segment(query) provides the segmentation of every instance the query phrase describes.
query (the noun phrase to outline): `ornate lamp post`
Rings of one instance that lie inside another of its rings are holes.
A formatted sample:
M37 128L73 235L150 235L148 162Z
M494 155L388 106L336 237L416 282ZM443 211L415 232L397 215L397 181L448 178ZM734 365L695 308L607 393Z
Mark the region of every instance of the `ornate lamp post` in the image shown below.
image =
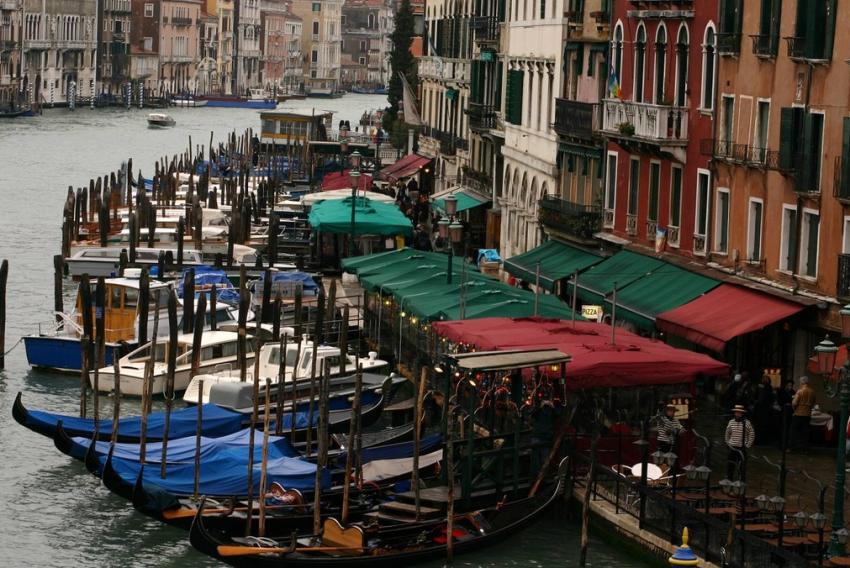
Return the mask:
M704 444L703 459L703 465L699 466L692 464L684 467L683 470L689 480L697 480L705 482L705 512L708 516L710 507L710 477L711 473L710 462L710 457L712 445L709 439L692 430L693 435Z
M448 248L448 253L447 284L452 284L452 278L454 247L463 241L463 226L454 218L457 211L457 197L450 195L444 198L444 203L445 211L449 218L443 217L438 223L439 234L443 241L449 243Z
M837 533L844 529L844 501L846 442L846 427L850 405L850 357L836 374L835 364L838 347L827 337L815 347L819 373L825 378L825 388L827 395L831 398L839 397L840 407L839 436L836 454L832 530L828 551L830 556L844 555L846 538L841 542L843 536ZM842 335L850 338L850 304L840 311L842 326Z
M349 256L353 256L356 254L355 245L355 216L357 192L359 187L361 156L359 152L355 150L349 157L351 167L350 176L352 188L351 211L351 225L349 241ZM345 144L347 150L347 141Z

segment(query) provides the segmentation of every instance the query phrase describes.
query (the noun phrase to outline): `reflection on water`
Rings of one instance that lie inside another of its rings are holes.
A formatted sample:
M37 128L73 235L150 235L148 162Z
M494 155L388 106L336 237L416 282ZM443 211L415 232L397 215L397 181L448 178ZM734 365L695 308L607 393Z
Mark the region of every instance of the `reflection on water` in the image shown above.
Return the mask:
M211 130L219 141L233 129L259 128L259 112L243 109L173 109L167 110L178 122L175 128L154 131L146 127L147 110L47 110L42 117L0 122L0 257L10 260L8 292L7 349L22 335L52 326L52 255L59 253L62 206L68 187L87 185L90 178L116 170L122 161L132 156L135 174L152 175L154 159L183 151L190 143L208 145ZM82 465L59 453L49 440L15 424L10 413L16 392L23 391L26 406L71 414L78 412L79 377L28 369L22 344L6 356L6 370L0 373L0 512L0 566L33 565L47 567L90 566L213 566L218 564L191 550L185 533L138 515L129 504L110 494ZM578 547L577 524L553 515L497 547L458 559L457 566L574 566ZM386 106L384 97L351 94L341 99L296 101L290 106L336 111L335 122L343 118L355 125L363 111ZM594 540L589 557L591 566L636 566L629 559ZM139 414L138 400L122 400L121 414ZM113 398L106 396L100 399L102 416L112 416ZM73 304L74 284L66 281L65 307Z

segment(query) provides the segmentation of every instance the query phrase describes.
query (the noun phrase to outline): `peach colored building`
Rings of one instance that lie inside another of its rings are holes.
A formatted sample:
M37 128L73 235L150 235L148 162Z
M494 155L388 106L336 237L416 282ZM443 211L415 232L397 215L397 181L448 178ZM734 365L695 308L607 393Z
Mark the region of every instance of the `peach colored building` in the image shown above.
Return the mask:
M161 4L160 43L160 80L162 88L167 92L176 93L192 91L196 90L196 71L199 60L199 36L202 0L163 0Z

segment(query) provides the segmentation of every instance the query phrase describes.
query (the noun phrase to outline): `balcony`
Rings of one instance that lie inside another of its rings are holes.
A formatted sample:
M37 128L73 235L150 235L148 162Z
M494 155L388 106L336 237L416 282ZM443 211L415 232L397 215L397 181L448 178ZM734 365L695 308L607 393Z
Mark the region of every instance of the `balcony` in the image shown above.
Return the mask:
M598 131L601 126L600 104L596 103L589 103L559 98L556 98L554 129L558 134L586 139L592 138L594 131Z
M480 16L472 18L471 27L474 32L474 38L476 42L483 43L493 43L498 42L500 35L500 23L496 16Z
M753 54L758 57L767 58L771 58L776 57L778 50L778 37L769 35L750 35L753 42Z
M806 59L806 38L802 37L785 37L787 44L787 53L790 58L795 59Z
M684 146L688 141L688 108L646 103L625 102L618 100L605 99L604 105L602 131L607 135L614 138L625 140L630 140L663 146Z
M171 21L174 26L184 27L193 25L193 21L192 18L184 17L173 17Z
M557 196L544 195L539 204L538 217L541 224L584 241L593 242L593 234L599 231L602 220L602 210L598 206L578 204L561 198Z
M846 300L850 297L850 254L838 254L837 284L836 295L839 298Z
M471 71L470 60L464 59L458 59L440 58L428 56L428 57L420 57L418 71L420 77L430 78L440 80L468 81L471 76Z
M0 10L7 11L16 11L20 10L20 6L16 0L0 0Z
M637 214L627 214L626 219L626 233L631 236L637 236Z
M717 34L717 53L721 55L738 55L740 52L741 34L735 33L722 32Z
M469 102L468 107L467 114L469 118L469 127L474 131L486 131L497 127L497 116L495 106Z

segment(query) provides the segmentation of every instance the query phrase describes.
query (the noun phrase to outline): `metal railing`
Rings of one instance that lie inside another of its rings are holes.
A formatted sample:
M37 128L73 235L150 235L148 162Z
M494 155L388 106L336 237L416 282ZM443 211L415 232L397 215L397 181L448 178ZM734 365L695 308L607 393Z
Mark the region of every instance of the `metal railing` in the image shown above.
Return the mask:
M583 137L590 137L596 131L601 129L601 105L597 103L589 103L560 98L556 98L554 130L560 134L571 135L577 135Z
M836 295L841 298L850 298L850 254L839 254L837 261L837 284Z
M497 121L496 108L491 105L469 102L468 107L467 114L469 118L469 125L471 129L487 130L492 129L497 127Z
M806 59L806 38L802 37L785 37L787 44L787 53L790 58L801 59Z
M750 35L753 42L752 50L754 55L764 57L775 57L778 52L778 36L770 35Z
M602 221L602 211L600 207L593 205L585 205L573 202L554 195L544 195L539 203L538 214L539 221L544 225L557 229L571 235L584 239L592 239L594 233L599 232Z
M480 42L495 42L499 40L500 32L500 22L496 16L478 16L471 19L471 27L474 32L475 41Z
M717 34L716 39L717 53L722 54L730 54L735 55L740 53L741 33L722 32Z
M604 103L603 122L602 129L605 133L613 135L646 140L658 143L681 144L686 143L688 139L688 109L681 107L606 99Z

